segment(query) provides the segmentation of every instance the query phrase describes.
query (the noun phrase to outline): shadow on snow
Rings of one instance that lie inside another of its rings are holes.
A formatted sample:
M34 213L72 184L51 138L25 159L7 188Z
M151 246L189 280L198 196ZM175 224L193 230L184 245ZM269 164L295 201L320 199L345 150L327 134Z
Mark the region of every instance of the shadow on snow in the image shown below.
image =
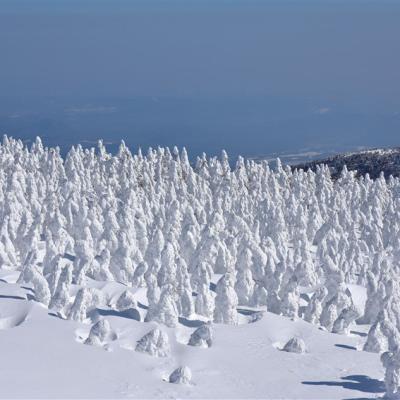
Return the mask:
M376 379L371 378L365 375L348 375L350 376L341 377L342 381L337 382L333 381L304 381L301 383L306 385L327 386L340 386L346 389L355 390L367 393L381 393L385 392L384 382Z
M122 311L120 311L109 309L110 310L97 308L93 311L99 315L104 316L114 316L119 317L136 320L137 321L141 321L140 313L135 309L129 309Z
M187 327L197 328L198 327L205 324L205 322L200 320L191 320L184 317L179 317L178 319L180 324L181 324Z
M21 296L11 295L0 295L0 299L9 299L22 300L26 300L26 298Z
M357 350L357 348L353 346L342 344L335 344L335 347L337 347L350 350Z

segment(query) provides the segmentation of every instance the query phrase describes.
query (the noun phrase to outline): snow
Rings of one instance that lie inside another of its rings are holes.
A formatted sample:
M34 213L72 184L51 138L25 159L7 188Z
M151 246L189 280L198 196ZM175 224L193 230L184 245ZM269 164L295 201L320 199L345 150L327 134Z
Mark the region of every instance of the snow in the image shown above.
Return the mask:
M161 330L156 327L140 339L137 343L135 350L144 353L146 353L152 356L161 357L169 357L170 353L169 339L167 334Z
M169 377L169 381L170 383L179 384L189 384L191 380L192 376L190 369L186 366L182 366L184 367L180 367L173 371Z
M301 338L291 338L285 345L282 350L288 352L302 354L306 352L306 346L304 342Z
M211 347L212 345L213 334L212 333L212 328L210 324L203 324L192 333L189 340L188 345L194 346Z
M0 397L169 398L350 398L385 394L395 399L400 390L400 179L358 177L344 168L334 181L327 166L318 167L315 172L294 171L279 161L273 171L266 162L256 163L239 157L233 169L224 150L220 158L201 156L191 166L186 150L160 148L133 155L122 141L117 155L108 154L101 141L97 150L75 147L63 160L58 149L45 149L39 137L29 150L22 142L5 137L0 147L0 351L3 363L0 368Z
M288 318L267 312L255 323L232 326L219 324L213 325L213 346L209 348L187 346L188 338L197 328L180 324L175 328L165 328L171 344L171 356L166 358L153 357L134 351L136 342L156 325L152 322L145 323L111 314L105 317L117 334L117 339L108 341L108 350L81 344L88 335L91 325L55 317L40 303L23 299L31 292L16 284L0 282L0 309L1 321L13 319L11 323L1 324L0 337L0 352L2 359L0 370L1 398L166 398L170 397L219 398L253 398L334 399L375 396L382 387L381 383L372 387L363 382L368 378L376 380L382 379L383 371L378 354L353 350L361 348L366 338L359 333L354 333L349 336L338 335L319 330L316 326L300 320L293 321ZM187 365L192 373L191 385L173 385L167 382L172 371L182 365ZM301 337L307 345L307 353L301 355L279 351L291 337ZM116 296L124 290L124 286L114 283L112 292L107 284L103 286L108 293ZM359 376L359 382L343 377Z

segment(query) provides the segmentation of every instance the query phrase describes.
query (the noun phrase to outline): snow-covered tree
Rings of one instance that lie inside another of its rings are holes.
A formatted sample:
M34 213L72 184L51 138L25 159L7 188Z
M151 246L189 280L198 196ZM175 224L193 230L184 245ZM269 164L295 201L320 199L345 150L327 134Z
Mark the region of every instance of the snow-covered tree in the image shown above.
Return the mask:
M353 322L356 312L351 294L347 288L349 283L367 286L367 301L360 322L372 325L365 348L372 351L394 350L400 327L399 265L400 247L400 179L358 177L346 169L334 180L328 167L320 166L314 171L292 170L278 162L276 168L270 168L267 162L256 162L239 157L236 163L230 163L225 151L220 158L203 155L192 165L186 150L159 148L133 154L123 142L116 154L109 154L101 141L97 150L74 146L63 159L59 149L46 148L38 138L29 148L21 141L6 137L0 145L0 268L21 271L17 284L27 284L35 290L36 299L64 316L84 322L90 311L106 302L93 287L102 285L92 281L116 281L128 287L139 287L146 293L149 307L147 318L174 327L179 321L179 317L191 318L193 313L219 323L237 323L237 305L268 308L271 312L320 324L330 331L345 333ZM132 307L136 304L126 292L117 308ZM313 293L310 300L300 292Z
M191 370L188 367L184 366L178 368L173 371L169 377L169 381L170 383L179 384L189 384L192 378Z
M238 298L234 290L235 280L234 275L227 273L221 277L217 284L216 289L216 293L214 315L214 322L218 323L233 324L238 324L238 316L237 312Z
M51 299L49 307L64 314L64 311L70 301L70 289L72 281L72 266L70 263L63 267L62 271L58 279L57 286Z
M84 343L90 345L102 345L108 341L117 339L116 333L112 330L109 321L105 319L101 319L91 327L89 335Z
M142 337L137 343L135 350L139 352L146 353L152 356L161 357L168 357L170 354L170 348L169 339L167 333L158 328L155 328Z
M398 348L395 352L384 352L381 356L381 361L385 370L385 375L384 379L386 391L385 398L392 399L400 399L400 352Z
M128 290L123 291L116 301L115 308L119 311L124 311L130 309L136 309L137 307L137 302L133 294Z
M210 347L212 346L213 336L212 328L210 323L206 324L203 324L193 332L190 337L188 344L192 346Z
M283 351L294 353L298 353L301 354L306 352L306 346L304 342L301 338L294 337L287 342L283 348Z
M174 287L171 285L166 285L162 291L158 302L149 307L145 320L146 321L155 321L165 325L169 327L173 327L177 326L178 322L178 310L176 304L176 295Z

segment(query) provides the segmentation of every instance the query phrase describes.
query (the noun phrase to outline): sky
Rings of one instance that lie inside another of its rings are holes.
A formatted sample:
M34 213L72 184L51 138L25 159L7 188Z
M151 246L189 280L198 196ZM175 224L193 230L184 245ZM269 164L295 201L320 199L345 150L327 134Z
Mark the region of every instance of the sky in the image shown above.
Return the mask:
M399 145L400 130L400 1L336 0L303 1L237 0L0 0L0 132L28 139L37 134L44 136L50 144L68 145L80 141L92 142L101 135L113 143L124 138L131 146L184 145L197 154L203 150L217 154L223 146L236 155L242 152L246 157L274 153Z

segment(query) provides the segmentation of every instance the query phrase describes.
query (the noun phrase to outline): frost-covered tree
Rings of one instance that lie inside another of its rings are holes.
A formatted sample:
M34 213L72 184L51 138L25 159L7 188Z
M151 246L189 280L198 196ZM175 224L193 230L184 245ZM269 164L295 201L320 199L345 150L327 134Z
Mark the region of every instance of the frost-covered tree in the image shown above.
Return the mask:
M170 348L169 339L167 333L158 328L155 328L142 337L137 343L135 350L139 352L146 353L152 356L161 357L168 357L171 351Z
M362 349L369 352L380 353L387 351L387 340L382 332L379 321L376 321L371 327L368 333L367 339Z
M397 348L394 352L384 352L381 356L381 361L385 370L385 375L384 379L386 391L385 398L392 399L400 399L400 352Z
M86 322L88 312L96 308L104 305L106 301L102 292L97 289L93 288L81 288L78 292L72 305L67 315L67 318L73 320L80 322Z
M188 345L195 346L207 347L211 347L212 346L213 338L213 334L212 330L211 325L210 323L206 324L203 324L192 333L189 340Z
M35 293L35 299L41 303L42 303L47 306L49 303L51 299L51 293L48 284L47 280L44 277L39 271L32 270L33 272L32 276L30 280L30 281L33 285Z
M325 328L329 331L331 331L334 324L338 317L338 312L336 304L332 302L328 302L325 306L322 311L320 318L320 325Z
M294 337L287 342L283 348L283 351L301 354L306 352L306 346L304 342L301 338Z
M178 368L173 371L169 377L169 381L170 383L179 384L189 384L192 378L191 370L188 367L184 366Z
M164 287L161 293L159 301L151 306L149 308L146 315L145 321L155 321L159 323L163 324L169 327L173 327L177 326L178 322L178 310L176 304L176 295L174 287L172 285L168 285Z
M322 287L314 292L305 310L304 317L305 320L314 324L318 324L320 319L323 308L324 300L328 294L328 290L324 287Z
M115 308L119 311L124 311L130 309L136 309L137 307L137 302L133 294L128 290L124 290L118 298L115 304Z
M50 290L49 285L45 277L43 276L42 271L36 264L37 258L36 254L32 253L29 258L25 267L21 273L18 279L18 283L28 283L32 284L34 291L35 295L35 299L46 306L48 306L50 302L51 298L51 294Z
M105 319L101 319L91 327L89 334L87 338L84 343L88 345L95 345L100 346L107 342L111 340L115 340L117 337L116 333L112 330L109 321Z
M338 317L335 321L332 327L332 332L334 333L349 334L350 332L350 324L354 322L359 315L359 311L357 309L354 305L351 305L351 306L342 310Z
M97 150L75 146L63 157L58 148L46 148L38 138L29 148L21 141L5 137L0 145L0 268L20 271L19 284L31 285L38 300L71 319L86 320L89 312L105 302L91 287L99 287L93 281L115 281L147 292L148 318L174 326L180 317L191 318L192 313L223 323L237 323L237 304L266 309L293 318L302 317L313 324L320 324L330 331L347 332L356 312L348 287L348 283L366 286L367 296L364 313L358 321L372 325L366 348L378 349L382 334L391 353L400 328L399 265L400 249L400 178L357 177L346 169L334 180L328 167L320 166L314 171L292 170L278 162L276 168L270 168L267 162L256 162L239 157L235 164L224 151L220 158L201 155L192 166L186 150L159 148L133 154L123 142L116 154L109 154L101 141ZM65 269L66 260L72 261L74 268ZM314 293L309 300L299 292ZM211 283L220 278L216 288ZM388 317L380 318L384 310Z
M209 284L202 284L198 289L197 295L195 301L195 311L197 314L209 319L212 320L214 315L215 303L214 297L212 293L209 288Z
M58 280L56 289L53 294L49 307L64 314L64 311L70 301L70 289L72 281L72 266L70 263L64 266Z
M176 261L176 282L177 300L177 304L178 314L184 317L188 318L195 312L195 308L192 296L192 289L190 281L190 276L188 272L188 268L186 263L182 257L178 257Z
M216 289L216 293L214 315L214 322L218 323L233 324L238 324L238 316L237 312L238 298L235 292L234 287L235 283L235 279L233 275L228 273L221 277L217 284Z
M254 282L251 270L252 265L252 255L249 249L246 248L239 256L237 260L237 269L238 271L236 277L235 289L238 299L239 304L243 305L247 305L252 303L254 292Z
M299 305L300 293L299 293L297 277L293 275L286 287L285 287L281 296L282 300L281 307L281 311L282 315L295 319L299 317Z

